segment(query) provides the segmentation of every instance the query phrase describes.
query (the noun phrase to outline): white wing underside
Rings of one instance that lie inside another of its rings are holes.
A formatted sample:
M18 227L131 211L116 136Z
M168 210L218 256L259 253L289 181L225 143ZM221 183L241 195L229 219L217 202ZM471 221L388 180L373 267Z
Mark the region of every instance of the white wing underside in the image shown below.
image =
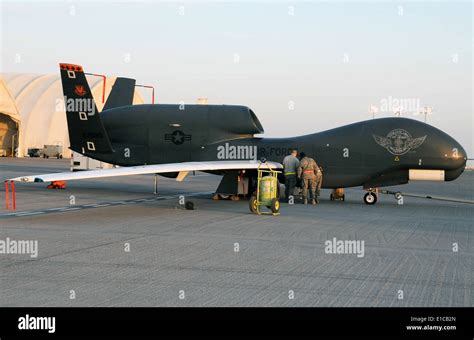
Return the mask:
M191 162L173 163L149 165L126 167L107 169L72 172L54 173L38 175L24 176L9 179L10 181L27 182L41 182L64 181L122 176L154 174L179 172L178 180L182 180L189 171L207 171L230 170L258 169L259 167L263 169L282 169L283 167L280 163L272 162L262 163L258 161L205 161L203 162Z

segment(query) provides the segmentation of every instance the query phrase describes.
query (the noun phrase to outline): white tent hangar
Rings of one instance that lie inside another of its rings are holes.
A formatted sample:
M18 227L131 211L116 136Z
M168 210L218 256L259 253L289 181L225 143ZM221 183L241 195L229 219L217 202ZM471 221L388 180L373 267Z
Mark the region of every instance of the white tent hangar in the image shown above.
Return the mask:
M59 74L43 75L36 74L0 73L0 156L12 156L12 150L17 149L17 157L27 156L28 148L42 148L46 145L61 145L63 157L67 158L71 156L64 104L63 92ZM102 101L103 81L101 77L88 76L88 81L98 109L102 110L103 105ZM105 100L106 100L117 77L106 78ZM137 91L135 91L134 104L144 104L143 99Z

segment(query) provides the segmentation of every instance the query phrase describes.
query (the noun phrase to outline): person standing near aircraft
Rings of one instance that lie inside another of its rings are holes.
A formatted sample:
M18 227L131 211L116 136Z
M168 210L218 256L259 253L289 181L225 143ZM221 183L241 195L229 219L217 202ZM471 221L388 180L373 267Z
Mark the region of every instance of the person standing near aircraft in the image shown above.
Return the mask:
M306 156L304 152L300 152L301 160L298 168L297 169L298 176L302 181L302 186L303 204L308 204L308 188L310 192L309 196L313 205L316 204L316 197L317 173L319 169L315 161L311 158Z
M315 200L317 204L319 203L319 199L321 187L322 186L323 174L323 170L321 166L320 167L316 161L315 162L317 168L316 177L316 195Z
M297 169L300 163L297 157L297 150L293 149L290 154L285 157L283 161L284 172L285 180L285 197L287 202L289 201L289 197L294 195L297 179Z

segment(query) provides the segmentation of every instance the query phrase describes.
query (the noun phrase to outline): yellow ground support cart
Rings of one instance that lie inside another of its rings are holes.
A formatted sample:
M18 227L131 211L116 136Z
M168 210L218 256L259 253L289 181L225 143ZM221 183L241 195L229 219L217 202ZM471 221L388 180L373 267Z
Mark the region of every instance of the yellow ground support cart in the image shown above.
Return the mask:
M261 169L259 166L258 170L257 185L257 189L251 197L249 204L250 211L257 214L266 214L279 215L280 206L279 197L279 188L278 175L281 171L276 171L268 167L268 169ZM267 207L271 211L261 211L262 206Z

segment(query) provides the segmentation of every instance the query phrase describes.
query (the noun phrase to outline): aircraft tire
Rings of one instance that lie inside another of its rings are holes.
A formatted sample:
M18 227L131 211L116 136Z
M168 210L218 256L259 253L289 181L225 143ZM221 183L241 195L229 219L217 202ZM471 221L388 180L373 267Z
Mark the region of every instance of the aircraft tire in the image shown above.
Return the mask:
M369 192L364 195L364 202L369 205L372 205L376 203L377 202L377 198L376 194L372 192Z

